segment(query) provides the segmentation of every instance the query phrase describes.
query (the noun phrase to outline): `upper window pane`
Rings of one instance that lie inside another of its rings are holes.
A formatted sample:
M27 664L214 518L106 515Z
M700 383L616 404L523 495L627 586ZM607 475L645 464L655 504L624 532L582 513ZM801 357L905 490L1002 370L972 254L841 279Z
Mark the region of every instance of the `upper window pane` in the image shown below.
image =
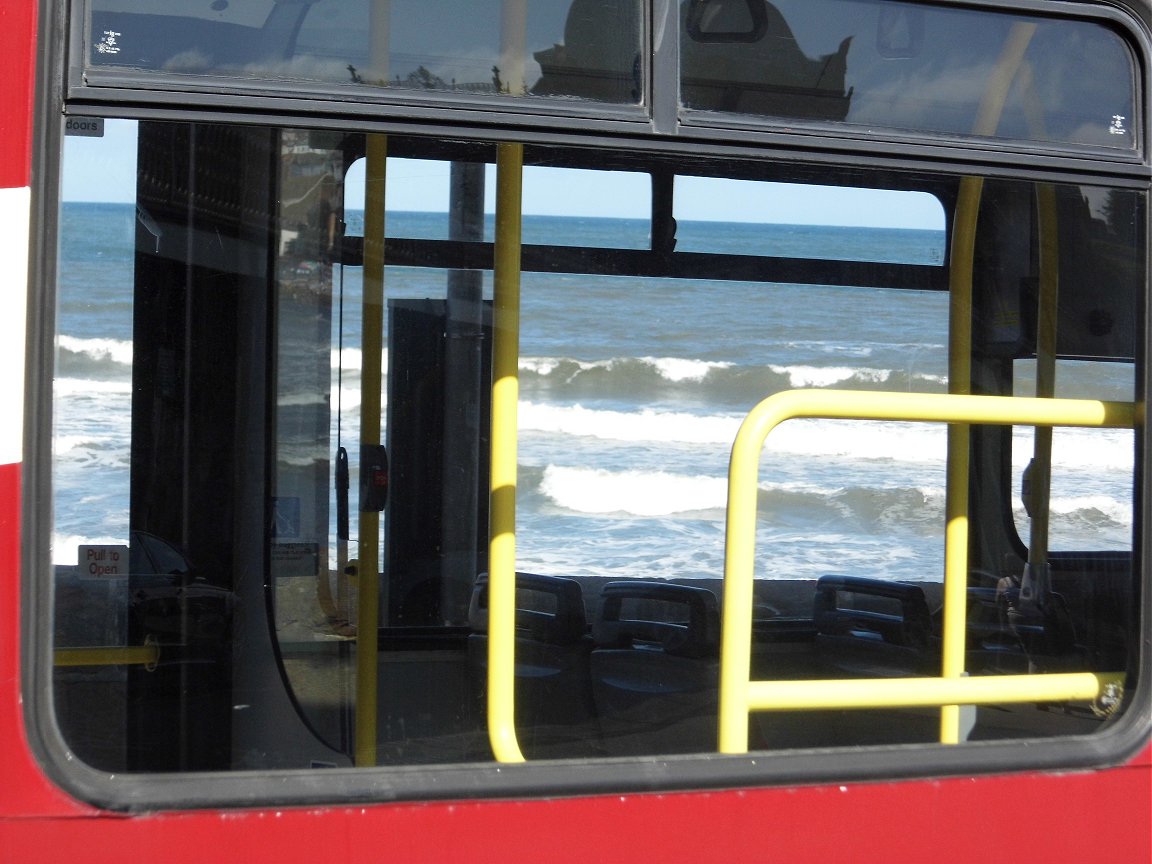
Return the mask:
M637 105L643 92L640 56L642 12L640 0L607 3L600 0L541 0L515 9L499 0L438 0L434 2L346 0L245 0L90 0L91 13L87 47L89 64L183 73L316 82L363 88L391 88L493 94L576 97L599 102Z
M1099 23L867 0L690 0L682 8L681 102L690 108L763 116L842 121L866 126L1123 148L1134 148L1135 73L1132 56L1119 34Z

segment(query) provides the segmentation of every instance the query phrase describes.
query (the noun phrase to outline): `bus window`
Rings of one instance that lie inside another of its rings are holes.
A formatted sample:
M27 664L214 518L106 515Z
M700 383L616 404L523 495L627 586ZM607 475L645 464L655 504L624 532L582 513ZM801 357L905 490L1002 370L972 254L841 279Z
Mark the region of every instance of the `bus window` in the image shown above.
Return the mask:
M429 765L476 766L491 762L487 692L492 639L491 486L493 439L493 345L514 330L492 269L507 236L491 219L495 143L216 123L107 122L105 138L68 142L62 187L54 404L55 712L64 741L82 761L110 773ZM853 396L1034 395L1107 401L1128 428L1143 385L1135 373L1145 257L1142 192L929 171L527 145L517 314L515 720L527 759L715 754L732 444L744 419L764 398L799 390L849 402ZM789 420L769 437L755 476L753 623L748 660L758 678L813 681L939 676L945 647L946 508L960 483L967 498L965 669L972 677L1069 671L1123 677L1136 667L1135 461L1092 462L1077 441L1104 455L1134 450L1131 429L1059 429L1054 446L1014 455L1022 429L975 422L960 461L941 423L849 417ZM940 709L871 705L861 709L761 711L747 725L753 750L939 743ZM1096 734L1128 703L979 704L958 741ZM1013 519L1024 461L1048 465L1053 493L1027 526ZM1069 484L1083 497L1089 482L1107 483L1108 526L1082 512L1075 540L1062 531ZM1036 540L1038 519L1052 526L1051 539Z
M94 67L124 67L194 75L230 75L321 84L358 95L376 88L454 93L470 97L490 95L575 97L601 103L640 104L645 90L640 59L643 29L640 2L608 3L566 0L527 4L519 16L505 17L501 2L441 2L432 5L401 0L388 3L350 2L200 2L141 2L137 0L91 0L91 26L87 35L88 63Z
M692 0L683 4L680 62L681 102L686 108L750 116L842 122L873 127L1081 144L1130 150L1137 145L1131 130L1135 104L1133 57L1118 34L1105 24L934 6L849 0ZM980 128L977 109L1000 59L1020 57L1027 65L1030 75L1015 82L996 128ZM1090 58L1086 69L1077 58ZM695 122L718 122L700 116Z

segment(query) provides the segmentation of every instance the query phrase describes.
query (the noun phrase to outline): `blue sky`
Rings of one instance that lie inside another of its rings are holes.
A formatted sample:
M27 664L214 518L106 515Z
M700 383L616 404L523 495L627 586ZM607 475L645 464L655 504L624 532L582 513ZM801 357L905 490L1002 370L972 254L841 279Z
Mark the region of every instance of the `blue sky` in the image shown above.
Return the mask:
M938 201L927 194L688 177L677 177L675 217L682 220L754 222L943 229L944 211ZM527 168L524 177L524 210L525 214L648 218L649 198L648 175L617 172L574 171L565 169ZM74 201L131 202L135 187L135 122L108 120L103 138L66 137L63 199ZM395 210L446 210L448 201L448 164L398 159L390 160L387 187L388 207ZM349 209L363 208L362 166L355 166L349 173L346 204ZM494 169L489 168L485 209L494 210Z

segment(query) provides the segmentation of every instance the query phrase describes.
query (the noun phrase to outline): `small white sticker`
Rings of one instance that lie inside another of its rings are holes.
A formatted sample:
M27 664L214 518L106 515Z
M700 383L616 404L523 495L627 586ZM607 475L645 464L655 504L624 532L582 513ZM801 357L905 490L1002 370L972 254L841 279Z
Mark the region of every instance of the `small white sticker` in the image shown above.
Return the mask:
M118 44L118 39L122 34L117 31L107 30L103 31L102 38L96 46L97 52L104 54L118 54L121 50Z
M1126 118L1124 115L1113 115L1111 121L1109 128L1109 133L1113 135L1124 135L1128 133L1124 125Z

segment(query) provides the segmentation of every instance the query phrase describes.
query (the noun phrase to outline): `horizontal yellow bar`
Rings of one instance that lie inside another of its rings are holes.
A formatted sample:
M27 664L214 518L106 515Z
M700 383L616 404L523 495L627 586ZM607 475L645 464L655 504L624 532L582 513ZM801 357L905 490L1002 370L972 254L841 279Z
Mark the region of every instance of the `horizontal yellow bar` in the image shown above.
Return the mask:
M1050 674L962 677L956 678L916 678L748 682L749 709L764 711L906 707L937 707L945 705L965 705L1078 701L1098 699L1108 685L1122 683L1123 673L1060 673Z
M116 665L153 665L159 661L160 649L158 645L151 644L142 646L104 647L60 648L54 651L54 666L59 667L101 666Z
M893 420L987 424L1129 428L1135 424L1135 403L1043 398L828 390L794 390L777 393L758 404L746 418L742 431L751 446L758 450L767 434L778 423L790 418L815 417L832 419Z

